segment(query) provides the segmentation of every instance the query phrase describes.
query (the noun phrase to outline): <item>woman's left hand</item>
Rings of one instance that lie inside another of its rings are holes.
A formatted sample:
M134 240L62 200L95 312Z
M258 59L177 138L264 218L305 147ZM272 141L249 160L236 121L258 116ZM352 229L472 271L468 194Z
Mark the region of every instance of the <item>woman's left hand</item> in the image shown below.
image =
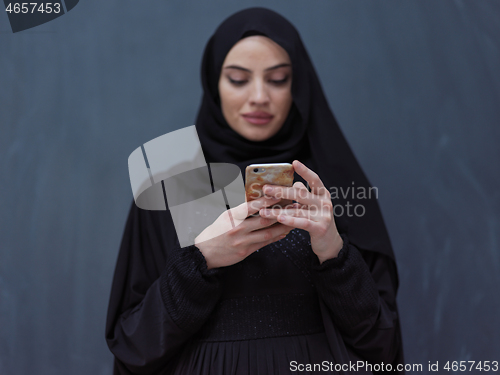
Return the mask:
M310 193L305 185L301 182L297 182L291 187L285 187L277 185L264 185L263 190L264 194L270 196L293 200L298 202L278 210L270 208L260 210L260 216L267 218L276 218L281 223L287 226L307 230L310 234L312 249L321 263L328 259L336 257L343 246L343 241L339 234L334 221L333 212L333 207L329 191L325 187L318 175L296 159L293 163L294 170L307 181L311 189Z

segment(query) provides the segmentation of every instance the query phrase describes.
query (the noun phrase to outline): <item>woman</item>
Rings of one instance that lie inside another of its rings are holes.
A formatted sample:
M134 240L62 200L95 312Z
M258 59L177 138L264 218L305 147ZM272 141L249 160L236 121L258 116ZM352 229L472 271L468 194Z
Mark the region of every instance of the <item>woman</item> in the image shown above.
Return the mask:
M401 335L395 298L398 282L393 252L375 197L369 193L369 183L346 142L329 108L309 57L295 28L283 17L266 8L250 8L234 14L222 23L207 43L202 62L203 101L195 124L207 162L227 162L237 164L242 170L251 163L293 162L298 180L292 188L273 187L248 211L249 215L258 211L261 217L251 217L229 232L205 242L203 232L192 245L181 250L169 212L140 210L133 203L127 222L115 271L107 319L106 340L115 357L115 374L248 374L325 373L372 373L369 365L395 365L403 363ZM297 200L294 208L279 216L266 208L278 201L277 196ZM205 232L209 233L228 218L222 214ZM346 191L357 188L356 194L330 194L334 191ZM364 367L350 368L356 361ZM243 205L231 210L236 215ZM313 212L312 207L325 209Z

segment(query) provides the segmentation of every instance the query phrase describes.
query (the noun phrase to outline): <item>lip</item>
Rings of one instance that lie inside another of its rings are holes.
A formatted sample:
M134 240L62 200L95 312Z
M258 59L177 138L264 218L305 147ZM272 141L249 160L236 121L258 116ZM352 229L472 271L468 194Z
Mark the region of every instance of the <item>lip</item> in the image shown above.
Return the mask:
M247 121L253 124L262 125L269 123L273 118L274 116L266 112L260 111L253 111L255 112L250 112L242 114L242 115L245 119Z

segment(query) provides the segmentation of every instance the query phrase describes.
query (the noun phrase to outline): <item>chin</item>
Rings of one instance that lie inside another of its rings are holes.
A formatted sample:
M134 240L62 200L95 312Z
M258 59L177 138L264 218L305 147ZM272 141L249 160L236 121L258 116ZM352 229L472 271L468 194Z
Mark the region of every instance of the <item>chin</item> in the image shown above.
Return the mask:
M277 130L275 124L268 124L269 126L259 126L249 125L245 124L245 126L241 126L239 134L249 140L257 142L266 140L270 138L279 131L279 126Z
M240 134L244 137L249 140L258 142L259 141L263 141L269 139L273 134L274 136L274 132L269 131L265 131L261 129L259 130L261 131L249 131L242 134Z

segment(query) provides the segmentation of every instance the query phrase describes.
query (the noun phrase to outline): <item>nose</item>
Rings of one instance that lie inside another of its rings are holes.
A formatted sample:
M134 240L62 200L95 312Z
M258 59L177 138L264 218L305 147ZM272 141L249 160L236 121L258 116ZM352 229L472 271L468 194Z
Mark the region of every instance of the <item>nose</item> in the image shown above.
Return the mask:
M261 80L255 80L252 85L249 100L251 105L261 105L266 104L268 103L270 99L268 91L263 81Z

